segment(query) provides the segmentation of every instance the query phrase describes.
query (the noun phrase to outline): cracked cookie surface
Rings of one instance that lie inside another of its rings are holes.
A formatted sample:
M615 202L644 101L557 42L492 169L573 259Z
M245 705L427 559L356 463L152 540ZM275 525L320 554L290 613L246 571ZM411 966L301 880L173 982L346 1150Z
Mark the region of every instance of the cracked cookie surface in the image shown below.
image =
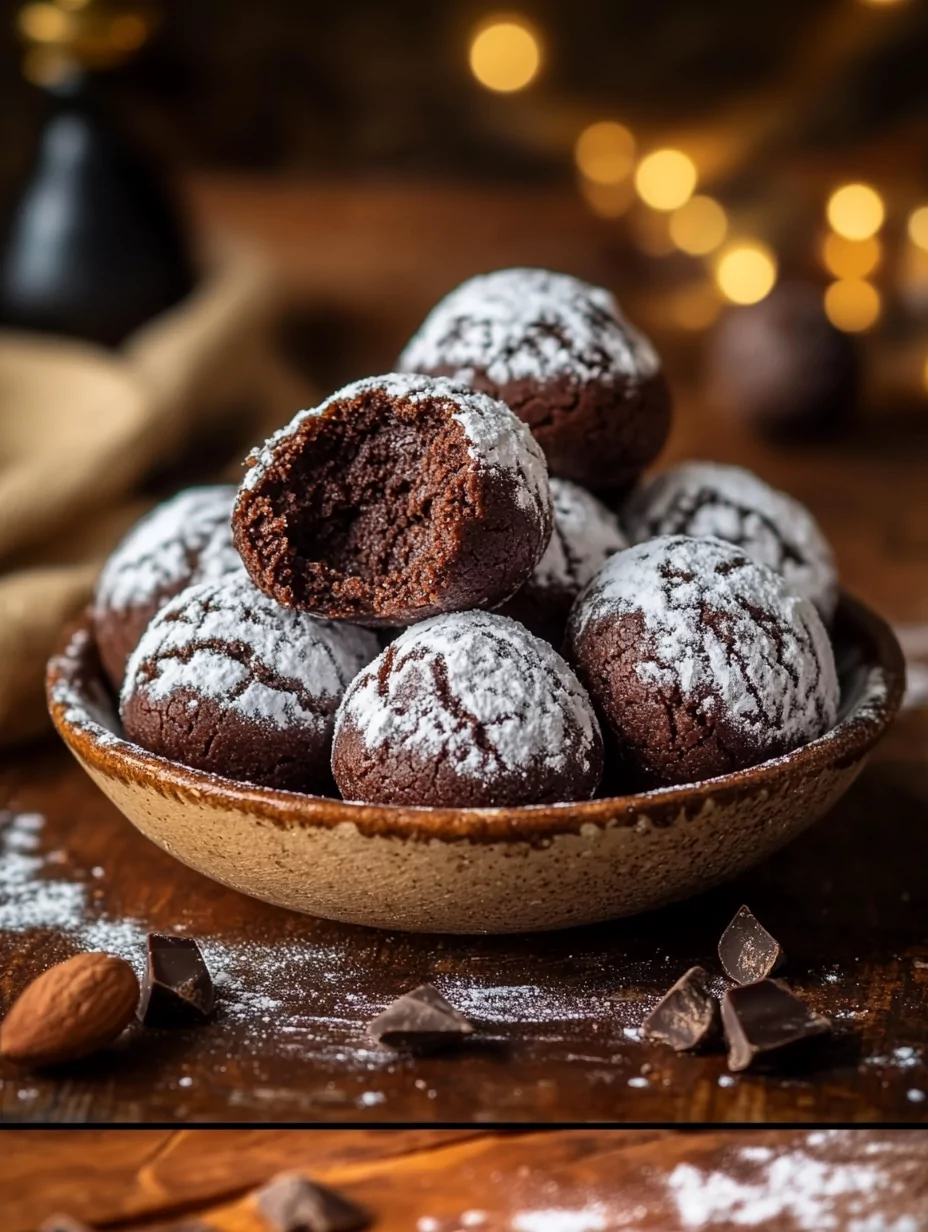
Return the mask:
M602 768L602 744L599 726L585 691L560 655L514 620L490 613L467 612L435 617L405 631L352 682L338 710L332 760L334 776L345 798L375 803L471 807L531 804L590 798L598 786Z
M335 710L347 684L377 653L377 640L369 630L319 621L304 614L282 609L255 589L243 573L219 582L198 584L183 591L162 608L143 635L128 664L119 707L126 736L149 751L190 766L237 780L291 790L322 791L330 787L328 761Z
M530 428L544 450L551 473L596 490L624 490L661 449L670 426L670 396L658 357L650 341L625 319L611 292L568 275L532 268L512 268L481 275L464 282L435 306L399 357L400 370L447 376L503 400Z
M717 539L677 535L654 539L611 557L575 603L568 627L568 656L605 721L617 759L618 790L636 790L693 782L738 770L785 753L825 733L836 721L839 692L832 647L818 611L772 570L749 559L739 548Z

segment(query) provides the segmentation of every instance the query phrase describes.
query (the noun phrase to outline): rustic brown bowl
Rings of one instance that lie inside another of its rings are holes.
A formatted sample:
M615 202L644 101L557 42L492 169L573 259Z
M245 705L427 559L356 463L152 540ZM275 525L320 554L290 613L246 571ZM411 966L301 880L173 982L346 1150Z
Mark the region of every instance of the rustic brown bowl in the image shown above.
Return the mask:
M833 731L801 749L747 770L678 788L563 805L491 809L410 809L363 805L245 785L165 760L123 740L86 621L70 631L64 649L49 665L46 692L57 731L94 781L139 830L178 859L214 879L268 902L328 918L384 928L457 933L499 933L559 928L634 914L696 893L736 875L765 858L824 814L849 787L898 708L904 685L903 656L887 623L859 602L844 595L835 621L834 640L842 691L840 717Z

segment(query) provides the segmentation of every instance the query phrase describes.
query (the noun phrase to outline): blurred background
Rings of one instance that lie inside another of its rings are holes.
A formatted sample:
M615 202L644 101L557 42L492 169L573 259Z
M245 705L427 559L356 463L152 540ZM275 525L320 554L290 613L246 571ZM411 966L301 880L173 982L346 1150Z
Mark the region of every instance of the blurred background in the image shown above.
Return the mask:
M537 0L508 10L467 0L359 0L328 7L277 0L35 0L5 6L0 24L0 214L0 643L19 655L35 593L13 610L9 579L58 569L49 627L84 597L103 550L154 496L197 478L239 474L244 449L306 402L357 375L386 370L432 303L467 275L505 265L542 264L609 286L663 354L678 409L668 455L740 461L811 504L835 542L846 581L901 621L928 622L928 507L920 497L928 452L928 11L925 0L655 0L651 3ZM62 567L75 585L61 592Z

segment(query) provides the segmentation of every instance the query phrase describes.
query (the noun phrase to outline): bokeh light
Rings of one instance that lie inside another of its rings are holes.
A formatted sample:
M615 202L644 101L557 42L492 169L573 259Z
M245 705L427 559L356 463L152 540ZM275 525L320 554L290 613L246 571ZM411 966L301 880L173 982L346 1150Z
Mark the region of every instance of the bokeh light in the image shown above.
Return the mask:
M884 222L885 211L882 199L875 189L866 184L855 183L845 185L834 191L828 201L826 210L828 221L835 232L848 239L865 239L875 234Z
M838 279L828 287L825 293L824 304L826 314L833 325L845 332L861 332L867 330L878 320L881 309L881 302L879 293L872 283L862 279Z
M716 319L721 311L722 300L715 286L710 281L701 281L684 285L674 292L668 303L669 314L675 325L682 329L695 332L707 329Z
M696 195L672 213L669 224L670 235L677 248L691 255L704 255L713 251L724 241L728 226L727 216L722 206L712 198L704 195Z
M528 23L517 17L501 17L486 20L475 31L470 44L469 61L471 70L480 84L493 91L507 93L524 89L536 76L541 66L541 49L539 39Z
M34 3L26 6L19 12L18 25L21 32L26 38L36 42L46 43L63 41L72 30L72 21L68 14L54 4L48 3Z
M717 285L725 297L737 304L747 305L759 302L767 296L775 284L777 275L777 263L773 252L765 245L756 241L738 241L727 246L720 254L715 264L715 276Z
M583 176L596 184L608 185L617 184L628 177L634 164L635 152L635 141L631 132L621 124L611 121L602 121L590 125L581 132L575 144L574 155L577 166Z
M632 203L634 194L630 179L626 179L615 184L598 184L581 176L579 183L581 193L592 211L601 218L615 219L623 215Z
M908 221L908 233L912 242L928 252L928 205L924 205L915 209L910 215Z
M635 173L635 187L642 200L654 209L665 211L678 210L691 196L697 184L697 171L694 163L684 152L674 149L660 149L646 156L639 164Z
M879 240L873 237L861 240L850 240L834 232L825 237L822 252L822 256L825 266L835 278L863 278L875 270L882 256L882 247Z

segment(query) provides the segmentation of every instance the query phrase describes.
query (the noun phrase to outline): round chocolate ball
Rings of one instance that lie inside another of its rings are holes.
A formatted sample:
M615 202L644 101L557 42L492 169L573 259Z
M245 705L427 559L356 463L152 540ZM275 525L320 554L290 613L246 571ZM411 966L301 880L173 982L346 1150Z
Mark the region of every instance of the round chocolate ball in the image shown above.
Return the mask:
M588 696L561 656L515 621L496 614L470 611L432 618L405 631L351 683L338 710L332 758L333 774L345 799L375 803L414 806L478 807L527 805L590 798L596 790L602 773L602 739Z
M544 450L551 474L573 480L593 490L625 490L662 448L669 429L671 400L658 357L651 343L625 319L611 292L570 276L539 269L514 268L477 276L458 286L433 309L399 358L399 369L449 376L503 400L531 429Z
M120 712L126 737L157 755L228 778L286 790L323 792L330 786L329 757L335 710L347 684L379 651L375 635L368 630L318 621L302 613L284 610L255 589L243 572L216 582L195 584L174 597L156 614L130 657L121 694Z
M131 528L104 565L97 583L91 611L95 635L103 667L116 691L121 687L127 660L154 614L173 596L191 584L242 571L242 562L232 543L230 519L236 490L231 484L189 488L156 507Z
M568 627L569 656L610 731L626 790L642 790L697 781L739 770L787 752L823 734L835 723L839 694L835 663L827 632L814 606L769 568L751 560L737 546L714 539L672 535L651 540L612 556L576 601Z
M327 618L376 625L407 624L440 612L501 604L524 583L546 548L552 529L551 500L543 454L527 429L501 402L443 380L414 375L395 374L358 381L336 393L316 408L302 412L253 456L233 513L234 540L254 584L280 603Z
M830 436L853 419L859 395L860 363L857 342L849 335L835 328L824 313L822 289L808 284L782 283L758 304L729 309L713 331L707 353L709 395L728 414L772 438L810 438Z
M681 534L693 537L714 537L738 545L746 555L780 573L795 591L812 601L827 625L833 618L838 596L837 572L831 548L810 512L792 497L773 488L745 468L693 460L656 475L632 494L623 511L623 523L633 544L664 535Z
M562 643L568 615L577 595L611 554L628 546L615 514L590 493L568 480L552 478L550 482L554 517L554 528L547 549L529 579L513 597L498 609L499 613L520 621L534 634L557 646Z

